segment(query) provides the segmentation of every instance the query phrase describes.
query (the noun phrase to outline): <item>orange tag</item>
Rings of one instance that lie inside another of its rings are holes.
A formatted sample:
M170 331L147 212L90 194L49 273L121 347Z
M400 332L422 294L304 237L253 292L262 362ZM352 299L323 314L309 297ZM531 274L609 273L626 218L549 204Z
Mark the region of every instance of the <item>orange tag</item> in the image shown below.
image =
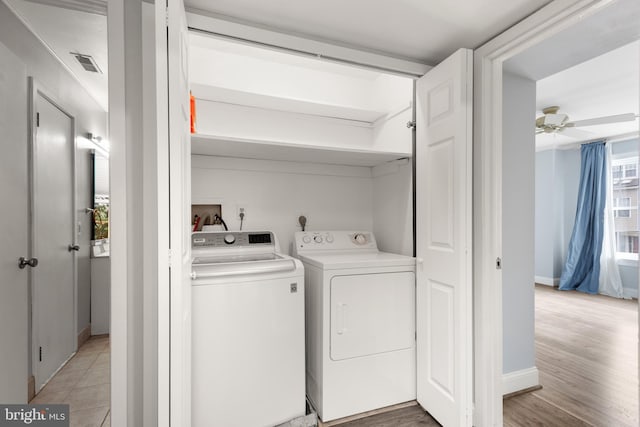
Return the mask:
M196 132L195 128L196 120L196 112L195 97L190 93L190 130L192 134Z

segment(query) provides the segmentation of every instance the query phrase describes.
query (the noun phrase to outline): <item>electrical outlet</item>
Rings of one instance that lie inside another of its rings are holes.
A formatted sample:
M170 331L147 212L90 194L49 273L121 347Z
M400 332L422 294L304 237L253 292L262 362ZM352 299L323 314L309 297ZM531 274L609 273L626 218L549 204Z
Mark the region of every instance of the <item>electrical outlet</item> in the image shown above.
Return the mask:
M246 210L246 206L244 205L237 205L237 217L240 218L240 215L243 214L244 216L245 219L247 214Z

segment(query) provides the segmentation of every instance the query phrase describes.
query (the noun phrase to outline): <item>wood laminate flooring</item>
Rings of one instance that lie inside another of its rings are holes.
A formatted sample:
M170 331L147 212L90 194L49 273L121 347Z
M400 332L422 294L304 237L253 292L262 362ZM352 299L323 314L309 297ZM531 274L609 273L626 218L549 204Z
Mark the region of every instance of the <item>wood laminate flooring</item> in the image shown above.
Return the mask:
M541 389L504 399L504 427L544 426L555 427L575 427L586 426L609 427L638 427L638 301L617 299L600 295L589 295L574 291L559 291L545 285L536 285L536 362L540 376ZM416 405L340 424L341 427L392 427L439 426L436 421Z
M504 426L526 426L530 425L569 426L638 427L638 409L638 301L617 299L601 295L590 295L575 291L560 291L544 285L536 285L536 364L539 370L542 389L505 400ZM558 414L550 419L548 413Z

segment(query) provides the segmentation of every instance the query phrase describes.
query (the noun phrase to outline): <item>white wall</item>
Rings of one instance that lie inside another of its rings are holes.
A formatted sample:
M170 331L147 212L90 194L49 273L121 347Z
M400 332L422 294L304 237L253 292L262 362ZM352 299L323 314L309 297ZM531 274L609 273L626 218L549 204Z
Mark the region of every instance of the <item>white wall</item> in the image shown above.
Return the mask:
M4 3L0 2L0 41L22 61L26 68L28 76L33 76L41 87L76 118L76 133L80 136L90 132L97 135L106 136L106 113L77 82L74 78L49 51L22 23ZM78 145L76 154L77 204L77 217L80 228L77 241L81 249L77 254L78 266L78 316L76 326L78 333L90 323L90 252L91 218L84 211L84 207L90 207L91 181L89 158L89 149ZM27 127L22 130L22 142L28 144ZM27 87L27 80L15 83Z
M300 214L307 216L307 230L373 229L373 181L371 168L365 167L345 166L216 157L193 155L192 160L192 204L213 203L222 204L222 216L230 229L238 231L240 223L237 213L237 205L242 204L246 210L243 230L273 230L280 241L281 251L289 255L294 232L302 230L297 221Z
M381 251L413 256L413 202L412 179L412 162L408 159L398 160L380 165L373 168L373 230L377 240L378 246Z
M529 369L535 366L534 331L534 197L535 193L534 178L535 139L532 119L535 115L535 82L506 72L503 79L503 199L503 266L502 270L503 286L503 374Z

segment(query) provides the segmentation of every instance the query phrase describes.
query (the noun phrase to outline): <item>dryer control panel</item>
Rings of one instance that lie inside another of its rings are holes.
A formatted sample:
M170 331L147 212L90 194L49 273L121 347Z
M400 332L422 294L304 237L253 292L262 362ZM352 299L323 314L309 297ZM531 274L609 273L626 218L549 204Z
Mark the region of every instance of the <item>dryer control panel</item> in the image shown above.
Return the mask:
M294 236L294 253L320 250L322 251L343 250L377 250L377 244L373 233L366 231L309 231L307 232L296 232Z

